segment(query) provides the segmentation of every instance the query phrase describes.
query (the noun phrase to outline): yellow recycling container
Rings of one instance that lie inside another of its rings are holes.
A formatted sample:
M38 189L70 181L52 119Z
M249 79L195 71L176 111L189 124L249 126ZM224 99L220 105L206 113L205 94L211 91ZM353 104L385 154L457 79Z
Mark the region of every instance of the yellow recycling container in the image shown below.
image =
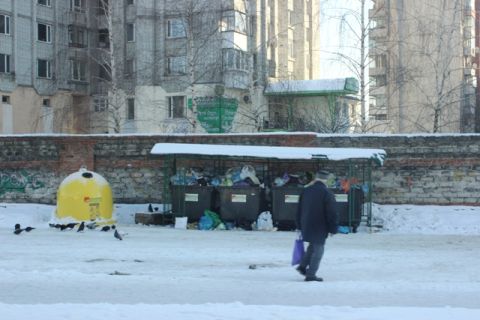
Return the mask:
M108 182L100 175L94 172L82 168L77 172L73 173L65 178L60 185L57 194L56 218L60 219L69 218L78 221L96 221L100 223L113 223L112 215L113 211L113 200L111 188Z

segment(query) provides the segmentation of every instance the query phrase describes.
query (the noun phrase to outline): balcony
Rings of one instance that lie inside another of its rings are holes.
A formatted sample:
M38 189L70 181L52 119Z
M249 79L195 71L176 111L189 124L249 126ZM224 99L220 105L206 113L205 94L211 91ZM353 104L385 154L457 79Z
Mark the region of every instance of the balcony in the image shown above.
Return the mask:
M375 76L382 75L386 74L386 68L384 67L372 67L374 68L369 68L369 75L371 76Z
M475 48L471 47L464 47L464 56L470 56L474 57L476 56L476 52Z
M464 75L467 76L475 76L476 72L475 73L475 69L471 68L465 68L464 71Z
M385 95L386 93L386 86L381 86L379 87L375 86L371 86L370 89L370 94L373 95Z
M69 23L67 24L80 25L87 25L87 17L85 12L71 11L69 11L68 14L68 18Z
M463 28L463 31L464 39L472 39L474 36L474 34L472 28L473 27L469 27L467 26Z
M369 18L381 16L386 16L385 4L385 0L376 0L373 8L368 10L368 16Z
M369 37L372 38L378 39L379 38L386 38L387 36L387 28L383 27L379 28L373 28L369 30Z

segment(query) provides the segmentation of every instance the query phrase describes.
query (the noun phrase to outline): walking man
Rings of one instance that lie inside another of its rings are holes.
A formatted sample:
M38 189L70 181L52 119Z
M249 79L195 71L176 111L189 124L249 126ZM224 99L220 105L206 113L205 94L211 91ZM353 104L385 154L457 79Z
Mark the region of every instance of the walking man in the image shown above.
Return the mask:
M334 196L331 191L327 189L326 182L330 173L324 171L318 171L313 181L306 185L300 197L296 219L297 228L301 231L303 241L308 242L308 247L297 269L299 273L305 276L305 281L324 281L321 277L316 276L324 251L324 247L326 239L329 233L334 234L337 232L338 224L338 217L336 209L336 201Z

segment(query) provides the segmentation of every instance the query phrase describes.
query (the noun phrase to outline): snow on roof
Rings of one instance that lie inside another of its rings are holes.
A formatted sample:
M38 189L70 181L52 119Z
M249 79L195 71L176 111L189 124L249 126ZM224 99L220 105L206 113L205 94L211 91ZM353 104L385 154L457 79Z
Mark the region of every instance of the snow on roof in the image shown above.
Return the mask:
M358 81L354 78L338 78L336 79L328 79L306 80L286 80L268 84L267 88L265 90L265 94L303 94L307 95L310 94L333 93L358 93Z
M297 160L324 159L330 160L365 159L374 159L382 166L387 153L382 149L341 148L294 147L276 146L225 145L209 144L166 143L156 143L150 153L157 155L171 155L171 154L220 156L243 157L271 158Z

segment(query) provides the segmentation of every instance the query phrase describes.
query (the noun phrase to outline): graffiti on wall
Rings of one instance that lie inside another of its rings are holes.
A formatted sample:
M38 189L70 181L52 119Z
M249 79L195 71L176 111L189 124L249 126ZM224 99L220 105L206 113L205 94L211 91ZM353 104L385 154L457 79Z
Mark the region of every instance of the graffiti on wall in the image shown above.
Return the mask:
M0 172L0 196L8 192L16 192L25 193L27 188L36 189L43 188L45 185L37 176L24 170L19 170L21 171L16 171L7 173L3 172Z
M195 99L197 110L197 119L206 132L211 133L222 133L231 132L233 120L237 112L238 106L238 101L233 98L226 98L221 96L219 97L196 97ZM189 109L192 109L192 99L188 99L188 105Z

